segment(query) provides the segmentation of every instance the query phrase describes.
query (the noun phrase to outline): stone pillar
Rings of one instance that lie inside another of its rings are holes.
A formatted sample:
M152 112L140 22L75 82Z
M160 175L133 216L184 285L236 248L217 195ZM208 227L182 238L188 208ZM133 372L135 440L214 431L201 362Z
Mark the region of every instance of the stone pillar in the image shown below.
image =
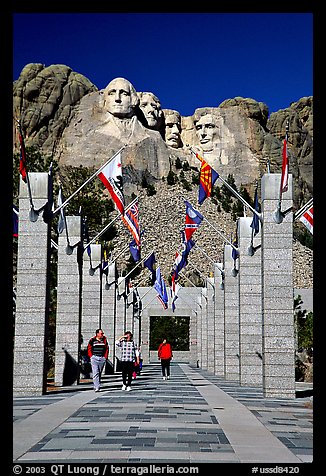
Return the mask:
M90 338L95 335L95 330L101 326L101 273L99 268L96 268L101 265L101 244L91 244L91 261L86 249L84 252L83 257L82 305L81 330L81 335L83 343L82 345L82 349L86 348ZM94 274L90 274L90 266L94 269Z
M225 301L224 305L225 327L225 378L228 380L232 380L239 381L239 332L239 275L233 276L234 262L232 256L232 245L225 245L224 252L225 285Z
M115 330L116 308L116 265L114 261L108 268L107 280L105 275L102 276L102 313L101 326L107 338L109 346L109 359L114 367L115 361L115 341L116 337Z
M205 286L205 288L201 288L201 295L202 293L201 303L202 307L201 312L201 353L200 368L207 370L208 366L208 351L207 353L208 337L207 323L208 317L208 290Z
M77 246L71 255L66 254L67 242L67 234L65 228L58 240L57 294L56 331L55 354L55 384L60 386L70 384L77 383L78 379L79 344L80 328L80 290L81 276L77 259ZM81 216L66 216L66 222L68 230L69 243L72 247L81 241Z
M13 384L13 396L22 396L42 395L46 391L47 375L45 350L48 321L49 276L50 240L50 228L40 216L36 222L31 222L29 218L30 205L27 185L20 178L18 245L16 312L15 323L14 351ZM35 209L40 209L48 200L48 173L29 173L30 186Z
M253 239L254 253L251 257L247 252L251 242L252 230L250 226L252 221L252 217L243 217L238 220L238 241L240 252L239 286L240 298L240 373L240 384L244 385L257 386L262 387L262 294L261 289L262 284L261 269L261 230Z
M207 282L207 342L207 370L213 373L215 372L215 319L215 289L214 278L207 277Z
M125 280L122 276L118 278L117 295L116 320L116 334L117 338L121 336L126 331L131 329L126 329L126 309Z
M277 208L279 194L281 174L264 174L261 185L263 222L262 233L262 295L263 317L263 389L265 397L295 398L295 363L294 330L293 287L293 219L292 212L288 213L280 224L274 221L274 213ZM282 194L282 211L288 210L292 205L292 177L290 173L288 183L288 191Z
M205 315L206 304L206 300L203 296L202 291L199 292L201 293L197 296L196 301L196 305L195 309L197 310L197 353L198 359L197 357L199 367L202 368L202 360L203 362L202 351L203 347L202 340L202 320Z
M215 346L214 350L215 360L215 368L214 373L218 376L225 377L225 361L224 334L224 279L223 281L220 269L223 269L223 263L216 263L215 266L214 278L215 288L215 300L214 304L215 320Z

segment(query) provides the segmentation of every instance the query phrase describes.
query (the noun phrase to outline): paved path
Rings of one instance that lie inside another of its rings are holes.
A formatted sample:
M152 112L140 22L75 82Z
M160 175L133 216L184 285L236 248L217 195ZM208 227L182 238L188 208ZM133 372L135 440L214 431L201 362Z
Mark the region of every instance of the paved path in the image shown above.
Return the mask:
M170 380L162 381L159 364L145 365L141 375L133 383L131 392L121 391L121 376L117 374L103 377L103 390L96 394L89 383L71 387L39 397L20 397L14 399L14 462L67 462L164 463L287 463L295 464L312 461L312 411L310 398L278 399L263 398L261 390L253 387L243 387L215 376L209 372L183 364L172 363Z

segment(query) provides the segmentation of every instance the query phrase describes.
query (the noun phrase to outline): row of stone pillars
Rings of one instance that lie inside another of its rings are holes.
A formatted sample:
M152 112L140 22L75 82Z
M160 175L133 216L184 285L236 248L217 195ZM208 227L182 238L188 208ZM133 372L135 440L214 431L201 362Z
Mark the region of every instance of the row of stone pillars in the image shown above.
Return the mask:
M187 361L226 379L262 388L266 397L295 397L295 376L292 259L292 214L287 214L281 223L276 223L273 216L278 204L280 174L265 174L261 182L261 195L263 224L259 233L254 239L254 255L247 254L251 238L251 218L238 218L238 241L240 252L235 271L231 245L225 245L223 263L215 263L214 278L207 278L205 288L185 287L180 289L175 314L171 309L163 310L154 290L146 287L137 289L143 310L139 313L139 302L134 291L126 298L124 282L117 278L115 263L110 266L107 277L101 271L102 252L101 245L91 245L91 259L86 252L80 254L78 244L81 240L81 217L66 217L70 246L76 245L72 254L66 254L67 239L65 232L59 236L58 248L57 301L55 358L55 381L57 385L79 382L80 358L96 328L102 327L108 337L111 363L115 367L115 340L126 330L131 330L141 348L144 365L154 356L149 347L150 318L154 316L188 316L190 321L188 352L176 353L175 359ZM14 395L36 395L46 392L46 370L45 365L47 344L50 237L48 225L41 219L33 223L29 221L29 201L26 185L21 181L19 207L20 212L18 252L14 360ZM31 173L30 180L35 209L47 200L47 174ZM282 206L285 210L292 206L292 178L290 175L288 192L283 195Z

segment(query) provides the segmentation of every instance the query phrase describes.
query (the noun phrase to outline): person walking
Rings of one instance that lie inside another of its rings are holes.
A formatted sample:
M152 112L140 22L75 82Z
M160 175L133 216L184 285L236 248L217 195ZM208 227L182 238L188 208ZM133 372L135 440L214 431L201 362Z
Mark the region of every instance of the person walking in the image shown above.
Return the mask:
M159 345L158 350L158 359L160 359L161 363L162 372L163 380L169 379L170 377L170 363L173 357L172 348L170 344L171 343L168 343L166 339L163 339L163 342Z
M122 379L123 381L122 390L130 391L133 372L135 367L135 361L139 366L139 353L135 344L133 340L133 335L130 331L126 331L116 342L116 346L121 352L120 361L122 373Z
M89 341L87 348L87 354L91 362L94 391L99 393L101 385L101 374L103 370L105 364L108 358L109 348L107 340L102 329L98 328L100 329L96 329L95 335Z

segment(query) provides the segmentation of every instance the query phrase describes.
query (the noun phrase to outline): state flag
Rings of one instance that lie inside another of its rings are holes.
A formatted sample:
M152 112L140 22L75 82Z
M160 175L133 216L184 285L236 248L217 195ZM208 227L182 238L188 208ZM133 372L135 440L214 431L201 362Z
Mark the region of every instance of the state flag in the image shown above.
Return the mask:
M124 216L124 202L123 185L122 170L121 157L121 153L119 153L103 168L97 173L99 178L108 190L119 212Z
M128 208L125 212L121 217L122 220L131 233L134 239L135 243L139 246L140 246L140 231L138 218L139 214L139 210L138 201L137 199L136 202Z
M201 205L206 198L210 197L215 183L219 175L208 163L206 163L204 159L201 159L201 164L200 177L199 188L198 203Z
M154 288L157 292L158 294L158 298L162 304L163 308L166 309L168 308L168 298L165 281L161 274L160 267L158 266L156 270L156 279L154 284Z
M193 234L198 228L204 218L203 216L199 211L192 207L192 206L188 201L184 201L186 205L186 210L185 229L185 233L186 241L190 240Z
M287 191L288 189L288 185L289 165L289 161L287 149L287 143L288 139L286 133L286 136L283 142L282 159L282 168L281 179L280 190L281 194Z

